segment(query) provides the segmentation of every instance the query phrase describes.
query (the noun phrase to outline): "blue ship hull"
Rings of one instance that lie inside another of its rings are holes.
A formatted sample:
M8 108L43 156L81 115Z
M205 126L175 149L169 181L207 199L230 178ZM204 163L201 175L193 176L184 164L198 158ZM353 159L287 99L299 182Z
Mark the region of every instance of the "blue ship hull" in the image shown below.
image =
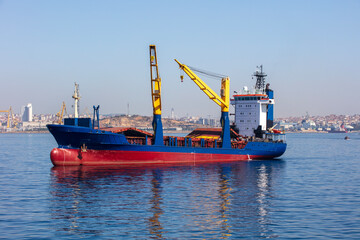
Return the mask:
M283 141L271 142L259 141L249 142L242 148L197 147L189 146L142 145L134 144L130 144L124 135L85 127L66 125L47 125L48 129L58 143L58 148L53 149L51 153L51 159L54 165L132 165L161 164L207 162L220 162L259 159L270 159L279 157L285 152L287 145Z

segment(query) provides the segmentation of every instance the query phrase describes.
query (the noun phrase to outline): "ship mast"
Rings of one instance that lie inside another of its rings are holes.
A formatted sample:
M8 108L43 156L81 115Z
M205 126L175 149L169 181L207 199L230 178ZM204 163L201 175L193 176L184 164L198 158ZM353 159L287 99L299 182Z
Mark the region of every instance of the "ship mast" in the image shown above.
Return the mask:
M256 67L258 68L257 69L253 75L254 76L256 77L257 81L256 80L255 91L257 93L264 93L265 91L265 78L267 75L267 74L263 72L263 66L261 65Z
M75 81L75 88L74 95L71 97L74 98L75 102L74 107L74 114L75 116L73 117L78 118L79 116L79 107L80 109L79 104L80 97L79 90L79 83L78 85Z

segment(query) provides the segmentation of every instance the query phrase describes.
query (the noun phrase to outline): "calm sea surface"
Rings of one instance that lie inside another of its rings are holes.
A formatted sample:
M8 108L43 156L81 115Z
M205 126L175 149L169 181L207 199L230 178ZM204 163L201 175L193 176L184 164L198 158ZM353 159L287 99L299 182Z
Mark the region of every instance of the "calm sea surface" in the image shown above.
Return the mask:
M49 158L49 152L57 145L50 134L0 134L0 239L242 239L260 239L264 238L287 239L360 239L360 134L348 134L351 139L346 141L343 134L287 134L288 150L280 160L240 162L228 164L207 164L192 166L180 166L133 169L64 168L53 168Z

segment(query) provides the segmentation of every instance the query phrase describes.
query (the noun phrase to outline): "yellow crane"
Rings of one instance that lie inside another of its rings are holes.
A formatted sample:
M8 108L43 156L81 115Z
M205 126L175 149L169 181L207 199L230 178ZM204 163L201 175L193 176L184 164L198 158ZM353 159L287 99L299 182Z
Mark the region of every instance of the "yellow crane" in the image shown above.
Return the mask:
M185 64L181 64L176 58L175 60L181 69L182 70L189 76L191 80L193 80L196 85L212 100L218 105L221 107L221 111L224 112L229 112L230 96L230 81L228 77L226 77L222 78L221 83L221 87L220 96L217 94L202 80L187 66Z
M66 106L64 101L62 104L62 106L60 110L56 115L58 119L57 119L56 123L61 124L62 124L63 120L64 113L66 113Z
M9 110L0 110L0 112L8 113L7 124L7 128L10 128L10 119L11 117L11 122L13 122L13 114L11 106L10 106Z
M84 109L85 115L84 113L85 117L90 118L91 116L91 115L89 111L88 107L85 107L85 111Z
M12 126L13 128L17 128L18 123L18 119L15 118L14 115L11 105L9 111L10 114Z
M163 131L161 117L161 79L158 70L158 65L157 60L156 49L155 45L151 45L149 46L150 58L150 64L151 86L151 90L153 109L153 120L152 124L154 132L154 145L163 145Z
M230 81L229 77L222 77L221 81L221 85L220 96L217 94L201 79L186 65L181 63L176 59L174 59L178 64L181 70L183 70L205 94L214 102L221 107L221 112L222 112L220 121L222 126L222 132L221 136L222 140L222 148L231 148L230 128L229 113L228 115L229 110L230 98ZM183 80L183 76L181 76L181 80Z
M158 66L156 52L156 47L155 45L151 45L149 46L150 54L150 63L151 83L151 89L152 99L153 109L153 113L158 115L161 114L161 79L158 72Z

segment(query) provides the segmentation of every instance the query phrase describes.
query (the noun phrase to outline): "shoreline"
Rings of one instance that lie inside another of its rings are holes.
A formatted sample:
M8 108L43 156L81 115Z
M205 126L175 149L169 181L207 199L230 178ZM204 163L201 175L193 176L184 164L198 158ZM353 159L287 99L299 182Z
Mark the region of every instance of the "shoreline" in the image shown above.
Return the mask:
M16 131L0 132L0 134L45 134L49 133L50 135L50 132L46 130L42 130L40 131ZM289 132L285 132L285 134L301 133L302 134L314 133L321 134L332 134L331 132L319 131L293 131ZM192 132L190 131L164 131L164 133L169 134L186 134ZM360 130L353 130L355 131L336 133L332 133L335 134L342 134L347 133L345 134L356 133L360 133Z

